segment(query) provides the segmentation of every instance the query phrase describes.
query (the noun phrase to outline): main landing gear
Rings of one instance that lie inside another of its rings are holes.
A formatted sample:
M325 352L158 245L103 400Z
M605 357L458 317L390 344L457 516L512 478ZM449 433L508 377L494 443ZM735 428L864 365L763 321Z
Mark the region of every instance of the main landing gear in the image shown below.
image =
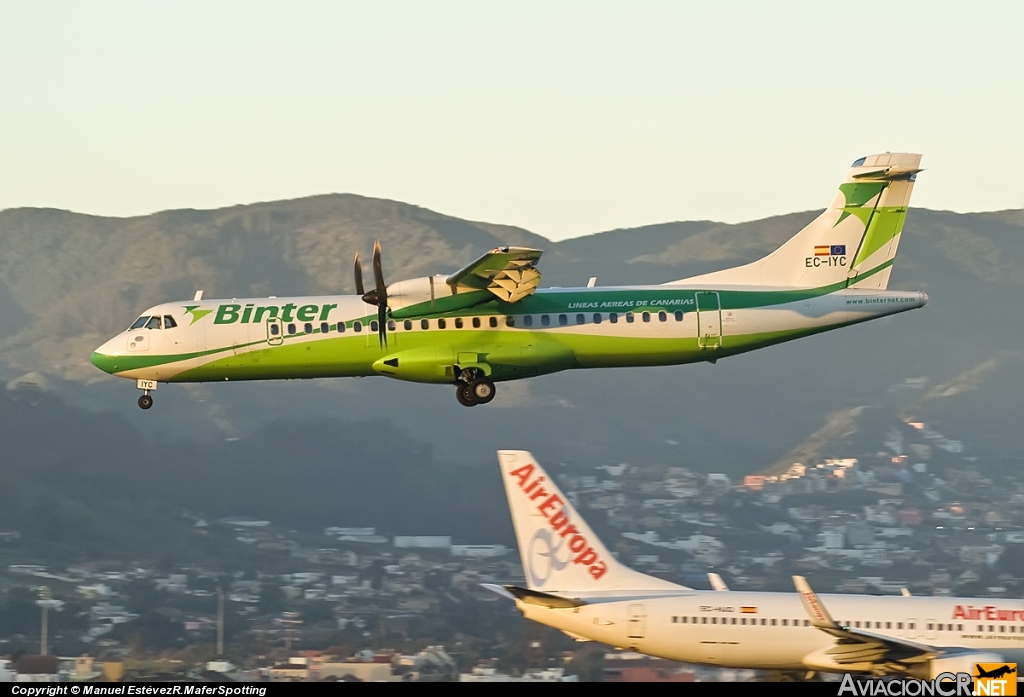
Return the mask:
M456 383L456 399L464 406L471 407L476 405L489 403L494 397L496 393L494 382L487 377L478 368L468 368L460 372L459 382Z
M151 408L154 402L153 397L147 393L139 397L138 402L139 407L144 410Z

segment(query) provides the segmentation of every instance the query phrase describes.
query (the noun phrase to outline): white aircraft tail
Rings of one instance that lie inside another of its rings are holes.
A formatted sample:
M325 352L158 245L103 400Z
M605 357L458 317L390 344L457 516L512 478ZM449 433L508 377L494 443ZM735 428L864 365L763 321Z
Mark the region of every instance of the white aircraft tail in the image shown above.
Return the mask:
M854 162L831 204L822 214L771 254L750 264L677 281L671 284L717 284L839 289L844 287L885 290L899 242L916 176L920 169L921 155L885 153L858 159Z
M611 591L652 591L685 590L685 587L629 569L615 559L529 452L505 450L497 452L528 587L546 593L595 594Z

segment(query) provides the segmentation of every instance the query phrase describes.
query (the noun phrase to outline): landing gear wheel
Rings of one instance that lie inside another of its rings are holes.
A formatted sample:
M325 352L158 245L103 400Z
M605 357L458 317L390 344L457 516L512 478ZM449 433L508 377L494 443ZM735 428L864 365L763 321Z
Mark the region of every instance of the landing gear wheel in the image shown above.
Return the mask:
M148 394L144 394L138 398L138 404L141 409L146 410L152 407L154 402L153 397Z
M477 404L485 404L490 402L494 397L496 393L496 389L494 384L490 379L484 378L479 378L469 384L469 392Z
M471 384L467 383L461 383L456 386L456 395L458 402L464 406L470 407L474 406L478 403L475 399L471 390Z

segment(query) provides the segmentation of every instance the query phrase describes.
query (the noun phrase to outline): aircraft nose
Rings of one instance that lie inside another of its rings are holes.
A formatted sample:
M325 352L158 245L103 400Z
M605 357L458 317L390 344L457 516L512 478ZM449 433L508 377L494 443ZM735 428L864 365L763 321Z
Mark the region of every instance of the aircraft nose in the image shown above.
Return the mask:
M96 349L92 354L90 360L99 369L112 374L117 368L116 363L117 357L112 349L110 340Z

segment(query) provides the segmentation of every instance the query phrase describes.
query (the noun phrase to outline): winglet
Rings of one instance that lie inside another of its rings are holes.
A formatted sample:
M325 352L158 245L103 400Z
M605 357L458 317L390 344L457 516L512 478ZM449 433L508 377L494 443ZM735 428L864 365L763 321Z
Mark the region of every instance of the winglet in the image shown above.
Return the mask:
M840 627L833 619L810 586L805 577L793 575L793 579L796 589L811 620L813 626L823 629L836 629Z
M712 572L708 572L707 576L714 591L723 592L728 592L729 590L727 585L719 574Z

